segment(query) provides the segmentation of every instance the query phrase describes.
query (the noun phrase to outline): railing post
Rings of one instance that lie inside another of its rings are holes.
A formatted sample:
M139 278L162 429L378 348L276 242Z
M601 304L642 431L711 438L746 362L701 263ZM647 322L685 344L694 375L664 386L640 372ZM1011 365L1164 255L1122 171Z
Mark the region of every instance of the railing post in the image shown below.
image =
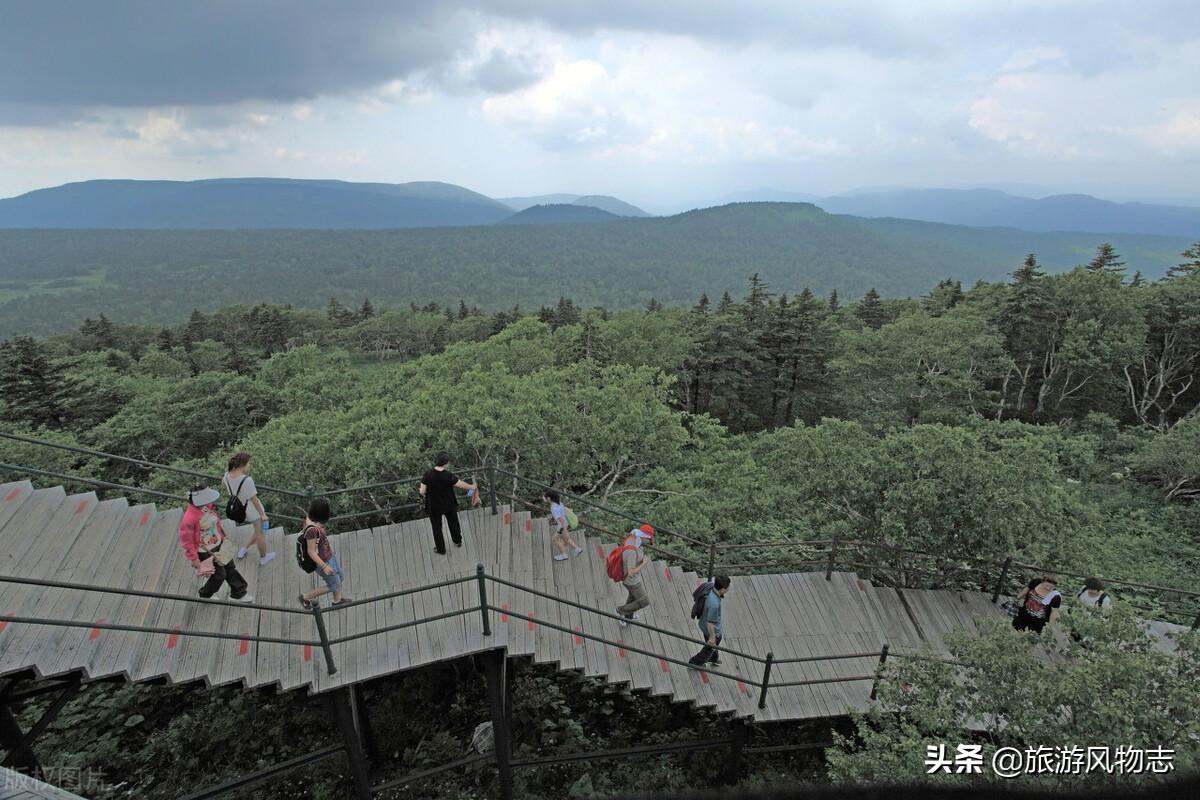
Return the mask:
M484 566L480 562L477 566L477 575L480 603L480 609L482 620L482 632L485 637L491 635L486 588L485 573Z
M761 691L758 706L759 709L764 709L766 704L766 698L770 677L772 666L774 659L773 652L768 652L764 668Z
M880 654L880 658L872 685L872 689L870 694L869 699L874 700L876 699L879 680L881 672L886 662L889 651L889 646L886 642L882 647Z
M334 663L332 652L321 609L319 602L314 601L312 609L313 614L325 659L327 667L327 673L330 675L336 674L337 669Z
M1001 593L1013 560L1009 555L1005 560L999 577L994 589L991 600L993 604L997 602Z
M708 580L711 581L714 579L715 562L717 546L716 542L711 542L709 550L708 571Z
M838 540L834 537L829 554L825 578L827 581L831 581L831 576L834 569L838 545Z
M495 469L494 465L489 464L487 467L487 476L490 499L491 512L493 516L498 514L498 507L496 491Z

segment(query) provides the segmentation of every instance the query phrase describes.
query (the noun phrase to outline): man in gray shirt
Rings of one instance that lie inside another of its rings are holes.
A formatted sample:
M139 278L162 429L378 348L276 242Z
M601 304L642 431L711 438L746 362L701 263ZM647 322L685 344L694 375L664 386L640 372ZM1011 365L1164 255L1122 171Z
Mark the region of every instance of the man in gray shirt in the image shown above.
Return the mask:
M644 524L638 528L631 530L624 543L629 547L621 554L625 577L622 582L628 594L626 603L616 608L617 613L623 617L618 624L625 625L627 619L637 619L637 611L649 605L649 601L640 572L651 562L641 550L643 541L653 538L654 532L650 525Z

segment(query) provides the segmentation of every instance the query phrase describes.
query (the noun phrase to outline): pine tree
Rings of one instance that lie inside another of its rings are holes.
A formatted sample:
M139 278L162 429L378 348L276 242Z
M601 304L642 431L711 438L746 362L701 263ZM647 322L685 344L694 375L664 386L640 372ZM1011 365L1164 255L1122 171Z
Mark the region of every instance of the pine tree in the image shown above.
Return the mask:
M1140 271L1135 271L1128 285L1131 288L1140 288L1146 284Z
M760 279L759 274L755 273L751 276L749 293L746 298L743 306L747 320L753 326L763 316L765 308L769 305L771 298L768 285Z
M1008 294L999 316L999 327L1005 338L1005 348L1011 361L1001 392L1001 403L998 413L999 419L1007 407L1020 414L1036 396L1046 355L1056 339L1056 322L1053 302L1044 274L1039 268L1035 255L1030 253L1019 268L1013 272Z
M34 426L60 427L63 421L63 380L59 370L51 364L40 344L31 337L19 336L0 345L0 385L2 389L4 417L11 420L27 422Z
M248 374L251 370L251 364L243 355L235 339L230 341L228 355L226 359L225 366L228 371L241 375Z
M653 296L647 304L646 309L647 313L656 313L662 311L663 307Z
M185 327L186 338L189 343L202 341L206 339L216 338L208 333L209 325L209 321L205 315L194 308Z
M1168 279L1180 278L1193 276L1200 273L1200 241L1198 241L1181 254L1187 260L1168 269L1167 276Z
M458 311L458 320L464 320L471 314L466 305L464 301L460 299L460 303Z
M717 311L718 314L723 314L732 310L734 304L728 291L724 291L718 304Z
M702 293L701 297L692 310L695 313L699 315L704 316L708 314L710 306L710 302L706 293Z
M878 292L873 286L866 294L854 313L864 324L873 329L880 329L884 323L884 313Z
M157 346L160 351L167 353L171 352L175 345L173 336L169 328L164 328L160 330L157 339Z
M1124 272L1125 263L1120 258L1110 243L1105 242L1098 247L1096 255L1086 267L1089 272L1112 272L1117 273Z
M835 287L831 292L828 302L828 308L830 312L835 312L839 309L840 305L838 293Z
M363 302L358 311L357 317L359 321L364 321L374 317L376 312L374 307L369 298L364 298Z

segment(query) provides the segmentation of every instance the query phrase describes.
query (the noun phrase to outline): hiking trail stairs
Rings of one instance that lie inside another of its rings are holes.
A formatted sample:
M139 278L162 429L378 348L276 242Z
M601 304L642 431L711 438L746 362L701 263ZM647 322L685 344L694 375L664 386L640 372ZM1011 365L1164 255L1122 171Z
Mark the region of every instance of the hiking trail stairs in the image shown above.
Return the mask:
M476 612L333 645L337 673L327 674L320 647L0 621L0 676L31 671L41 677L81 674L86 681L117 676L136 682L159 680L322 692L442 661L496 649L686 703L763 722L840 716L867 704L871 680L780 688L776 683L873 675L879 656L774 665L765 709L758 709L761 663L723 652L720 670L745 679L731 680L549 628L547 622L681 660L691 657L699 645L487 581L490 604L534 620L491 612L491 636L482 635L477 581L471 581L324 613L331 639L466 608ZM770 651L779 659L878 652L885 642L893 653L913 652L925 645L943 653L942 635L955 628L974 629L973 617L1001 615L984 593L883 588L843 571L826 580L823 572L735 576L723 612L724 646L763 658ZM194 594L199 583L178 544L179 509L159 511L151 504L130 506L124 498L99 500L95 493L69 494L61 487L38 489L24 481L0 484L0 574L161 593ZM610 613L625 600L625 590L604 573L605 546L597 538L573 532L585 552L564 562L553 562L549 521L503 505L495 516L486 508L460 512L465 545L436 556L427 519L336 534L332 543L346 574L346 591L358 600L474 574L479 563L490 575ZM0 582L0 613L13 616L316 640L312 616L230 606ZM301 572L294 563L294 536L272 527L266 535L277 560L261 568L253 555L237 563L260 604L298 607L297 595L316 586L320 578ZM700 577L657 560L642 572L651 604L638 615L643 622L699 640L695 621L690 619L691 594ZM244 542L250 529L240 528L235 537Z

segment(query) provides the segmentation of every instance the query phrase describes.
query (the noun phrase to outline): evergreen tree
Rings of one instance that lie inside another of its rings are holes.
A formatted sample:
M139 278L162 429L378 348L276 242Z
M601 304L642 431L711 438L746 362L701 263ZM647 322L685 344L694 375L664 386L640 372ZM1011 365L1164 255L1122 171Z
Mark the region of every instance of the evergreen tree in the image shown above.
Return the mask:
M692 310L697 314L704 316L708 314L710 306L710 302L706 293L703 293L697 303Z
M204 314L194 309L191 314L185 328L185 340L188 344L184 347L190 347L190 343L217 338L209 333L209 320Z
M1172 266L1167 273L1167 278L1170 279L1193 276L1200 273L1200 241L1198 241L1181 254L1186 260L1178 265Z
M63 420L63 379L59 370L51 364L40 343L30 337L19 336L0 345L0 386L2 390L4 415L6 419L28 423L33 426L61 427Z
M749 323L752 327L763 316L765 309L770 303L771 295L767 284L760 279L759 274L755 273L750 278L750 290L743 304L744 312Z
M884 312L878 291L873 287L868 290L854 314L866 325L873 329L880 329L884 323Z
M1120 258L1110 243L1105 242L1098 247L1096 255L1086 267L1089 272L1110 272L1119 273L1124 271L1125 264Z
M1140 288L1146 285L1140 270L1135 272L1130 281L1129 286L1131 288Z
M1008 373L1003 382L997 418L1002 417L1007 408L1019 414L1025 410L1026 404L1036 396L1035 390L1039 385L1047 352L1056 339L1054 304L1044 273L1040 269L1034 254L1029 253L1019 268L1012 273L1007 296L999 316L999 326L1005 340L1005 348L1010 360Z
M734 304L728 291L724 291L718 304L717 311L718 314L723 314L732 310Z
M647 313L656 313L662 311L663 307L653 296L647 304L646 309Z
M828 302L828 308L830 312L835 312L839 309L840 305L838 294L836 288L831 291Z
M170 353L175 346L174 338L169 328L164 328L160 330L157 339L157 346L159 350L165 353Z
M374 307L369 298L364 298L363 302L358 311L358 321L364 321L374 317L376 312Z
M464 320L471 314L466 305L464 301L460 299L460 303L458 313L458 320Z
M224 367L229 371L241 375L250 374L252 366L242 353L238 345L236 340L232 340L229 345L229 350Z

